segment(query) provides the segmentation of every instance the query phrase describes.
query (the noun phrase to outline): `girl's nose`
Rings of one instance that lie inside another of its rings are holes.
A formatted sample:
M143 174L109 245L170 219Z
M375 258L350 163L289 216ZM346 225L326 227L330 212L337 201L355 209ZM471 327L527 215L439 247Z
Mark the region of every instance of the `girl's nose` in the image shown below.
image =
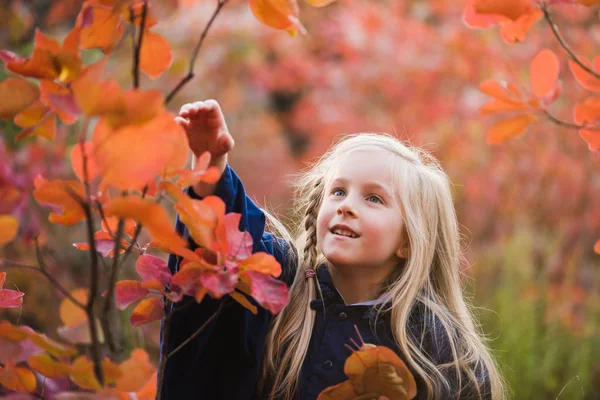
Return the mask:
M356 216L356 213L351 203L347 197L343 202L341 202L337 210L337 214L340 215Z

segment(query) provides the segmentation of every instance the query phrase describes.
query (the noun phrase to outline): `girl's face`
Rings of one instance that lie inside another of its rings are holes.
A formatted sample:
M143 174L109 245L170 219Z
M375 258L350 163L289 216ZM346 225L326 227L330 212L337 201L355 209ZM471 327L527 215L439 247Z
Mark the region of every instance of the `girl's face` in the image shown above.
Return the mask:
M368 148L351 151L343 156L325 189L322 204L317 217L317 242L320 250L328 261L338 269L343 268L361 267L376 268L385 273L391 272L398 264L400 256L404 257L401 248L404 241L402 216L393 191L391 164L395 156L382 149Z

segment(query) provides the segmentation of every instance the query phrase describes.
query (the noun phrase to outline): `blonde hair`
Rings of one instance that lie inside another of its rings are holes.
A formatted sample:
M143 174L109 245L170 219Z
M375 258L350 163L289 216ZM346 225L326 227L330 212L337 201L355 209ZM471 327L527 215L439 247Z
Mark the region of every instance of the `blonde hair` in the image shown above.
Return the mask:
M462 294L460 275L461 258L459 229L451 192L450 181L437 160L424 150L406 145L398 139L386 134L362 133L343 137L303 174L296 180L295 211L302 219L295 242L298 266L290 292L289 302L281 313L274 317L267 335L263 366L263 384L266 379L273 385L269 397L291 400L297 391L300 372L308 350L316 313L310 306L320 290L317 279L305 279L305 270L314 270L326 260L317 248L316 221L328 177L343 155L353 150L368 147L385 150L397 156L398 161L392 165L395 189L409 240L410 254L401 270L394 274L395 279L384 286L391 299L391 308L378 308L378 316L385 311L390 313L393 335L407 362L423 379L428 389L428 399L437 398L451 387L443 372L452 367L461 387L465 388L470 382L482 398L484 394L480 392L483 382L478 382L476 373L484 367L489 377L489 389L494 400L504 398L502 379L483 337L474 323L474 317ZM421 306L425 310L424 329L434 335L441 325L448 338L453 362L437 366L420 350L419 339L410 335L409 318L415 306ZM267 213L268 218L280 235L291 237L280 223ZM466 376L469 382L460 382Z

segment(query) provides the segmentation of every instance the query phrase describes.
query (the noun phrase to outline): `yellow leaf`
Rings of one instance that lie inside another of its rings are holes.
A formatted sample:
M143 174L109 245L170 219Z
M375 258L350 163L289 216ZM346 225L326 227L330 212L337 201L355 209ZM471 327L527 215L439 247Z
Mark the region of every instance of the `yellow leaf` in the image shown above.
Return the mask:
M0 246L12 240L16 237L18 230L19 222L16 217L9 215L0 215Z

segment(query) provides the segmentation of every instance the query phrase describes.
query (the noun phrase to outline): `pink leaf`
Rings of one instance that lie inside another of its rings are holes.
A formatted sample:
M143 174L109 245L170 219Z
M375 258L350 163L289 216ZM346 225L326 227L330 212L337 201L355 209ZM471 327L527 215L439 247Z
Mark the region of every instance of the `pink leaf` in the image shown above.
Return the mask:
M158 280L165 286L171 282L172 276L166 262L161 258L150 255L141 255L136 262L136 270L141 278L145 281Z
M128 280L124 280L116 283L115 288L116 305L120 310L124 310L126 308L131 304L147 295L149 292L149 290L142 287L140 281Z
M285 283L270 276L254 271L247 271L240 274L241 279L250 285L251 296L262 306L274 314L276 314L280 312L286 304L288 299L288 289Z

